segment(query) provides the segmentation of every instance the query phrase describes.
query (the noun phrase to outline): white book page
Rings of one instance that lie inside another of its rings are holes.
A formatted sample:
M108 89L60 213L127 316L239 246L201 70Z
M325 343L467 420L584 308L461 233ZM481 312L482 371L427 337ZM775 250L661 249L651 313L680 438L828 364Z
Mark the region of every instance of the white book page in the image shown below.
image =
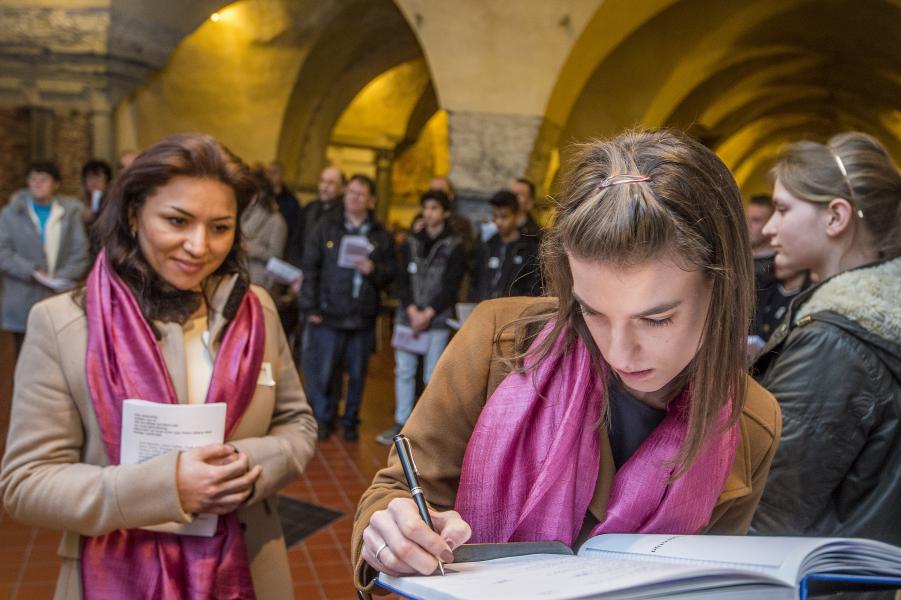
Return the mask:
M287 262L276 257L271 257L267 260L266 269L268 273L281 283L290 284L301 280L303 275L302 270Z
M133 399L123 401L120 459L120 464L138 464L174 450L184 450L224 441L226 409L225 403L196 404L192 405L165 404ZM218 518L214 515L199 515L190 523L166 523L143 528L154 531L210 537L215 534Z
M415 354L425 355L428 351L431 335L427 330L414 335L412 328L399 324L395 324L391 342L392 347Z
M679 562L685 564L704 564L757 571L776 577L788 585L795 586L806 573L800 573L805 558L821 546L836 540L829 538L776 537L752 536L626 534L603 534L586 541L577 553L582 556L599 556L665 562Z
M688 590L704 590L737 583L750 584L766 583L769 579L765 576L699 566L600 558L551 555L528 555L471 563L449 564L445 566L447 575L393 577L383 574L379 574L379 581L390 588L415 597L448 600L462 599L473 600L494 600L500 598L559 600L574 598L587 598L622 597L624 590L630 590L629 597L664 597L668 594Z
M356 264L359 260L368 258L369 254L374 248L374 247L365 236L357 235L346 235L341 238L337 266L347 268L355 268Z
M33 272L33 278L41 284L57 292L64 291L75 287L76 282L72 280L60 277L51 276L38 271Z

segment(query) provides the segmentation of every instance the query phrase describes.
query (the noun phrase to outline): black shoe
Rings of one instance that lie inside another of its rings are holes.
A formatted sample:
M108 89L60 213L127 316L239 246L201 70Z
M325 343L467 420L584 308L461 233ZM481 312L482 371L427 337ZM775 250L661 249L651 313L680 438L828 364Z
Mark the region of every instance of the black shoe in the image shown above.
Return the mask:
M343 440L350 442L358 442L358 432L356 427L352 428L345 428L343 431Z
M318 423L318 441L325 441L329 439L331 435L331 426L327 424Z

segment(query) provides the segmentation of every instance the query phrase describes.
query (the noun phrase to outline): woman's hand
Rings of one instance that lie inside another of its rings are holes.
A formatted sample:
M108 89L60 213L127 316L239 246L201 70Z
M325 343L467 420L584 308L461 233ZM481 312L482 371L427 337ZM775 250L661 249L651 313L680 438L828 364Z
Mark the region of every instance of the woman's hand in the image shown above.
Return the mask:
M437 568L436 557L447 563L454 561L452 550L467 541L471 535L471 527L454 511L439 512L429 511L436 532L432 531L420 516L415 503L409 498L394 498L386 509L374 513L363 535L364 543L362 553L364 560L376 570L394 576L412 574L431 575Z
M179 498L183 510L188 513L210 513L224 515L232 512L252 494L254 484L261 472L259 464L251 468L249 459L246 455L236 451L234 447L223 444L212 444L180 453L178 458L176 479Z

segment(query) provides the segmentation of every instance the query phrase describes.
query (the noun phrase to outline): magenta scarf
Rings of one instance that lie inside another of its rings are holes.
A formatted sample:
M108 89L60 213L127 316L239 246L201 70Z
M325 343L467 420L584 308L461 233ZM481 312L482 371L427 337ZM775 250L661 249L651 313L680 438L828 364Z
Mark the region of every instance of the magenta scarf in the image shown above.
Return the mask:
M492 394L481 413L466 449L455 508L472 527L472 542L501 542L558 540L572 546L582 526L595 489L600 467L599 435L596 426L602 414L602 386L588 350L580 338L567 350L562 333L547 356L538 364L530 357L525 373L510 373ZM670 403L665 418L614 476L605 518L590 533L653 533L696 534L705 527L731 470L739 438L738 423L721 433L719 428L710 434L689 470L675 482L666 484L675 467L666 464L678 451L686 435L689 395L684 393ZM540 343L549 333L552 325L546 326L534 344ZM722 415L729 415L728 405Z
M85 537L82 549L82 582L85 599L140 598L155 600L248 599L254 596L245 540L237 516L233 513L219 518L216 536L208 538L152 532L138 529L120 530L96 537ZM178 402L161 350L131 291L109 267L105 254L101 252L87 280L84 304L88 322L86 368L87 384L111 465L119 464L122 411L122 400L132 398L174 404ZM251 292L247 292L224 336L215 360L206 403L226 402L226 440L233 434L254 393L264 352L265 328L259 299Z

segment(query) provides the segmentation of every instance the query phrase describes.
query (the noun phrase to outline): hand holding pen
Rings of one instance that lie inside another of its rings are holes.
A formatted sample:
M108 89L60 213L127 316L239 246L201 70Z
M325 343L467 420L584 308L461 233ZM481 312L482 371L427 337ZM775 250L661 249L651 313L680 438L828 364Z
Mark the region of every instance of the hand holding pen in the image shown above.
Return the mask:
M377 571L396 576L414 574L431 575L436 569L436 560L440 572L444 563L453 561L452 550L467 541L472 533L469 525L454 511L429 511L419 481L419 475L411 456L409 441L403 436L398 436L401 441L395 438L395 446L407 484L411 491L410 497L394 498L385 509L373 514L363 534L363 558Z
M412 455L412 448L408 439L403 434L399 434L393 437L394 443L412 498L416 505L420 516L429 528L434 532L435 528L430 517L429 510L421 485L418 478L418 473ZM444 565L440 557L437 557L439 571L443 577L445 574Z

